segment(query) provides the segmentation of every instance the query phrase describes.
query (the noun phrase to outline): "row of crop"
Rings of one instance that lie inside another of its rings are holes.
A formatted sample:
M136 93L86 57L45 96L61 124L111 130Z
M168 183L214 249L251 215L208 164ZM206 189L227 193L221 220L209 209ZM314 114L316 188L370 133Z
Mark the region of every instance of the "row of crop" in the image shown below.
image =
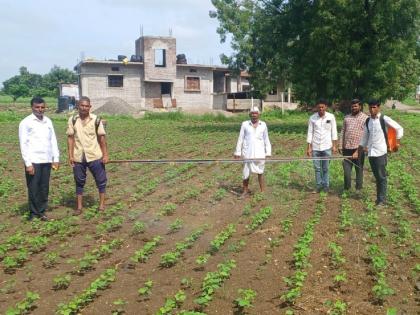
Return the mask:
M301 290L304 284L307 274L306 268L309 266L309 258L311 251L310 246L313 240L315 226L318 224L325 209L324 201L326 196L322 193L316 205L314 214L311 218L305 225L303 234L299 238L297 242L294 246L293 256L294 258L293 265L295 269L295 273L291 276L282 278L289 289L281 295L281 299L290 304L293 304L297 298L301 296Z
M195 231L188 237L184 239L184 242L180 242L176 244L176 248L173 252L169 252L162 255L161 264L163 266L170 266L169 261L171 259L171 264L176 263L177 259L172 259L173 257L178 258L181 256L184 250L191 247L193 242L204 232L204 228L200 228ZM136 252L131 258L132 261L137 262L145 262L150 256L154 251L154 250L160 243L162 237L158 236L151 241L146 243L142 249ZM175 205L171 204L165 204L161 209L157 215L168 215L172 214L175 209ZM106 211L104 216L113 218L118 211L122 208L122 204L117 204L114 208ZM133 232L143 232L146 226L141 222L137 222L133 227ZM182 222L175 220L173 227L171 231L177 230ZM106 221L97 226L100 226L96 229L102 233L107 230L100 227L105 226ZM140 291L147 290L147 286ZM214 245L216 246L216 242L221 240L220 239L216 240ZM96 217L99 215L95 212L94 216ZM150 281L148 284L150 285Z
M365 196L364 203L366 207L366 213L363 215L362 220L363 227L369 239L371 239L370 244L366 248L370 264L373 271L375 284L372 288L372 292L376 302L383 303L386 297L393 294L394 292L387 284L385 271L388 265L385 253L380 249L378 244L375 243L375 238L382 238L386 233L386 228L379 223L378 209L374 205L372 201L368 199L368 196Z
M339 242L340 241L330 241L328 245L329 251L329 264L331 269L334 270L332 281L334 290L339 290L343 284L347 282L347 274L344 268L344 266L346 259L343 253L343 249ZM341 207L339 215L339 230L336 236L341 239L353 224L353 210L350 202L348 198L348 193L344 192L341 197ZM326 300L325 305L329 307L329 314L334 315L342 315L347 314L348 304L340 298L336 300Z
M56 312L61 315L66 315L77 314L80 309L91 303L92 303L97 296L99 291L108 288L111 283L115 281L116 269L111 267L104 272L96 279L91 283L87 289L86 289L80 294L76 296L70 301L67 303L60 303Z
M214 292L222 285L224 281L230 277L230 270L235 267L235 263L232 259L218 265L218 270L213 272L208 272L203 280L201 287L201 293L199 297L194 300L200 310L201 310L209 304L213 297ZM211 240L209 248L206 253L197 257L196 262L202 271L203 265L207 263L209 257L219 251L226 242L236 231L236 227L234 223L230 223ZM168 297L163 305L156 314L170 314L176 309L180 308L186 296L184 290L179 290L174 296ZM250 306L256 294L252 289L243 290L241 289L235 303L238 309L243 309ZM251 231L254 230L262 224L271 215L271 207L267 207L261 209L251 220L253 228L247 228ZM153 281L149 279L139 291L139 295L149 295ZM200 312L182 310L177 314L205 314ZM176 248L185 248L178 242ZM166 259L167 254L174 254L170 252L161 256ZM252 201L257 203L261 201L257 195L257 200Z
M44 222L37 220L32 220L29 231L18 230L13 234L8 236L3 243L0 244L0 260L2 260L5 272L12 273L18 268L22 267L24 263L28 260L30 255L44 251L49 243L55 239L62 240L66 237L74 234L78 230L74 220L71 218L64 218L64 219L52 221ZM15 255L9 254L13 251L16 252ZM34 231L39 235L32 235Z
M192 232L189 236L185 238L183 242L176 243L175 249L171 251L165 253L161 255L160 266L168 268L174 266L179 260L187 249L191 248L195 241L197 241L200 236L204 233L208 226L205 226L198 228Z

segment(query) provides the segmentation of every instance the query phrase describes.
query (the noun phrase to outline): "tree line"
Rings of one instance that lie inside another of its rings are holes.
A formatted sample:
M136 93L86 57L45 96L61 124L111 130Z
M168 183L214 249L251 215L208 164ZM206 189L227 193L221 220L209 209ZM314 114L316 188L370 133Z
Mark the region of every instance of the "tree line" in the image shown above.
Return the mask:
M55 97L59 96L59 83L77 83L77 76L73 71L54 65L48 73L44 75L30 73L27 68L23 66L19 68L19 74L10 78L3 82L3 86L2 93L12 96L14 102L20 97L26 97L39 96L44 97L46 96Z
M264 94L274 88L278 82L283 82L287 85L292 85L295 96L302 102L311 103L321 97L334 101L349 100L356 97L363 99L374 97L381 100L392 97L402 99L410 93L414 92L420 77L420 30L419 23L420 1L416 0L211 0L216 10L210 12L210 17L215 18L219 21L218 31L222 43L229 39L234 52L231 56L222 55L222 61L233 69L250 71L252 86Z

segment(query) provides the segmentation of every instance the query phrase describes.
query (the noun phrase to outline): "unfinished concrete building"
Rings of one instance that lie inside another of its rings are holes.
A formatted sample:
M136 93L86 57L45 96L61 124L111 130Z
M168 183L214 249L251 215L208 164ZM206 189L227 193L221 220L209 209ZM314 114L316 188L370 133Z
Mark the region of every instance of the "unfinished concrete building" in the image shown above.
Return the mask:
M225 110L229 108L228 94L249 90L248 78L246 74L238 76L232 74L230 70L222 66L194 64L187 64L185 55L177 55L176 48L176 39L172 37L143 36L135 41L135 54L129 59L122 56L115 60L102 61L90 59L83 60L75 67L79 76L80 95L89 96L93 106L96 109L102 106L111 98L118 98L137 110L144 110L156 108L180 108L187 110L206 109L204 110L220 109Z

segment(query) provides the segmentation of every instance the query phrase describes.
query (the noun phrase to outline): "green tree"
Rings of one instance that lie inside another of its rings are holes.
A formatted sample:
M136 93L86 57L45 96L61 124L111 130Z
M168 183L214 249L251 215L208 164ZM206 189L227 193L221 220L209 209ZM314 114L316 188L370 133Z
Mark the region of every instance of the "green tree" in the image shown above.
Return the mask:
M77 76L74 72L64 68L60 68L59 66L54 65L49 72L43 76L43 82L42 87L49 91L49 96L59 96L59 83L77 83Z
M34 74L29 72L26 67L20 67L19 71L19 75L14 76L11 78L3 82L3 91L4 93L12 96L14 103L19 97L32 96L32 90L40 88L42 83L42 76L38 74Z
M28 96L29 94L29 89L27 85L20 83L10 83L12 84L7 84L7 86L4 86L3 91L6 94L12 96L14 103L19 97Z
M419 61L419 0L413 0L222 0L211 0L217 11L210 12L210 16L219 20L218 32L223 42L229 34L234 52L232 56L225 57L221 60L233 68L249 71L252 75L251 83L257 88L264 92L270 89L276 81L292 81L295 94L302 102L313 102L321 96L334 100L347 100L356 96L363 98L376 97L382 99L389 97L402 98L413 90L419 79L420 70Z
M43 76L39 74L30 73L26 67L23 66L19 68L19 74L10 78L3 82L3 87L2 92L12 96L15 102L19 97L44 96L59 96L59 83L77 83L77 75L72 71L55 66L48 73Z

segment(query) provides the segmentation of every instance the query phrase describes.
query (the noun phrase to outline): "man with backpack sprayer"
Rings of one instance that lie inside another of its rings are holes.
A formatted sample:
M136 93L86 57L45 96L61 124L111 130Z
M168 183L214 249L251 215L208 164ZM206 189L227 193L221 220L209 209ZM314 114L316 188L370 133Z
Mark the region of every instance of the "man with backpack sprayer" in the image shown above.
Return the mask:
M367 151L370 165L376 181L376 188L377 194L376 205L381 207L386 205L387 181L387 173L386 169L387 161L387 152L399 151L400 141L403 135L403 128L396 122L389 117L381 114L380 111L380 102L376 100L372 100L368 103L369 107L370 116L366 121L362 138L359 146ZM388 139L388 129L392 128L395 129L396 139L394 147L389 147L390 142ZM353 159L358 159L358 151L356 150L353 155Z
M69 118L67 131L68 139L68 155L69 163L73 170L76 187L76 208L74 214L77 215L81 214L83 205L83 190L86 180L86 172L88 167L94 178L99 192L99 203L98 210L101 211L105 209L105 194L107 179L105 168L105 164L109 161L107 146L105 137L106 133L102 122L100 118L90 112L91 106L89 97L81 97L78 106L78 115Z

